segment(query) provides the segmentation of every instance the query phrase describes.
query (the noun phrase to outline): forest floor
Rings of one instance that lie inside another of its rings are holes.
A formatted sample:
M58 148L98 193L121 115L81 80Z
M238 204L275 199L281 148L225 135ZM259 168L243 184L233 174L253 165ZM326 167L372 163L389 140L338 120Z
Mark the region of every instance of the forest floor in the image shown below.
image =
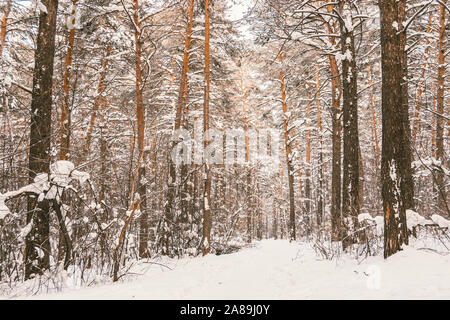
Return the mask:
M123 299L200 300L231 299L236 300L289 299L450 299L450 255L422 249L418 246L410 247L385 261L382 257L370 257L359 262L346 255L332 261L321 259L309 244L291 243L284 241L267 240L257 243L252 247L230 255L160 261L161 264L141 263L133 268L132 272L145 273L117 284L101 285L92 288L66 289L58 293L31 297L39 299Z

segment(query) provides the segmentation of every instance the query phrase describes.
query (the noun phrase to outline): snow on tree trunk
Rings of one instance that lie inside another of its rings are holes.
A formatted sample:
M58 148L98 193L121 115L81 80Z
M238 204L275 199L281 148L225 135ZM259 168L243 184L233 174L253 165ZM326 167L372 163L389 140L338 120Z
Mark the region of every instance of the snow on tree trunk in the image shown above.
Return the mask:
M56 19L58 4L58 0L42 0L47 10L40 13L37 40L37 47L35 53L35 63L33 79L33 89L31 111L30 144L29 151L29 182L33 182L38 173L50 173L50 141L52 129L51 125L53 70L55 47ZM48 200L43 200L33 197L29 197L28 204L27 224L33 222L33 230L26 236L25 263L25 279L30 279L35 275L42 274L50 268L49 216L50 204Z
M400 3L395 0L380 0L382 64L382 100L383 128L382 173L382 194L385 219L384 240L384 255L386 259L401 250L403 245L408 243L406 212L408 208L408 191L411 187L408 180L407 173L411 168L410 146L408 142L411 136L408 128L409 119L408 110L403 102L403 55L401 38L395 25L398 21L400 9Z

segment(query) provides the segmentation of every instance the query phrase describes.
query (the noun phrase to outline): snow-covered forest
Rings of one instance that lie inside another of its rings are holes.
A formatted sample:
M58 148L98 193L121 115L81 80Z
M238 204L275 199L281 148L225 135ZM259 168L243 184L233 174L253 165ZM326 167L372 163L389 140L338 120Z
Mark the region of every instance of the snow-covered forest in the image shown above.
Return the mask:
M441 0L0 0L0 298L42 297L47 298L191 299L420 298L450 298L450 102L449 69L450 2Z

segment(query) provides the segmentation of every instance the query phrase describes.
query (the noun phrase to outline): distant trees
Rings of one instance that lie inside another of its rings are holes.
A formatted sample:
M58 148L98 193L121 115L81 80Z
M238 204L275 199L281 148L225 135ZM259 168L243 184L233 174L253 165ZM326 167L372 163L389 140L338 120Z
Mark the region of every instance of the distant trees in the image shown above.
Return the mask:
M398 105L396 109L384 110L384 137L392 136L392 132L388 133L389 121L397 127L394 133L399 140L384 138L385 163L388 152L395 153L396 173L399 178L397 187L391 190L400 190L404 212L429 204L430 189L419 183L415 185L413 177L414 170L422 170L415 178L425 180L425 175L433 178L437 206L444 212L449 208L440 199L447 198L447 191L440 192L445 171L440 169L447 164L436 158L442 157L442 149L438 144L445 120L441 115L444 110L437 105L442 105L442 77L446 74L444 57L446 32L442 21L433 29L431 22L424 24L424 17L431 19L434 12L439 11L442 20L442 3L398 2L395 6L395 20L390 21L397 33L394 40L388 39L396 46L399 93L386 93L393 84L384 84L383 99L378 98L381 77L376 68L380 62L387 63L392 57L387 58L378 49L380 25L378 8L371 1L304 1L300 3L293 1L264 1L256 8L258 17L263 22L253 21L261 44L281 41L284 53L290 56L290 67L295 60L298 65L308 65L310 69L329 70L319 76L319 83L324 82L315 95L306 99L315 75L311 75L307 72L290 77L291 83L306 90L298 90L287 99L300 102L294 110L294 118L311 119L303 110L320 114L322 100L330 117L326 130L331 133L331 149L311 154L317 168L313 175L312 194L318 199L313 208L313 213L320 221L322 201L317 195L324 195L324 204L331 203L326 212L331 222L331 236L334 241L344 241L344 248L348 247L362 235L358 217L361 212L379 213L376 199L386 199L388 192L379 192L375 185L381 174L387 182L386 170L383 174L380 162L380 114L377 105L386 104L386 94L399 100L389 106ZM430 131L423 132L419 145L411 145L411 133L409 117L411 94L409 89L416 84L416 74L422 74L417 95L417 116L414 120L414 138L421 127ZM299 152L311 153L308 142L312 133L309 126L296 120L293 132L306 132L304 149ZM431 56L430 38L436 39L436 64L421 60L420 53ZM309 198L308 166L306 166L306 176L298 175L297 188L305 188L305 198ZM413 154L412 150L417 147L423 151L432 149L441 152L441 157L435 151L436 162L430 156L424 162L424 153ZM424 84L422 80L436 74L436 91L434 95ZM308 218L308 205L300 218L309 229L315 221ZM419 107L425 97L434 103L434 110ZM406 236L406 218L400 218L398 224ZM320 104L311 111L311 98ZM321 135L313 135L315 140L319 146ZM329 65L325 66L321 56L327 57ZM371 123L369 131L361 123ZM331 172L327 172L327 162L331 162ZM326 183L330 173L331 189ZM387 55L395 53L384 48ZM383 63L383 70L391 68ZM422 45L422 40L426 40L427 46ZM439 63L439 49L442 57ZM303 139L296 133L296 139ZM427 201L417 201L426 197Z

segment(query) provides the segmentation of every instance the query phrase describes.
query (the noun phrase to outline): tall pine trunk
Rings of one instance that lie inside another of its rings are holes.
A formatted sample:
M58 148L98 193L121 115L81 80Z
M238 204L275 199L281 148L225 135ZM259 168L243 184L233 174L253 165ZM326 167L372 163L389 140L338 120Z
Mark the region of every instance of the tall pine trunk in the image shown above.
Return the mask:
M401 3L395 0L380 0L381 34L382 62L382 109L383 135L382 158L382 189L383 207L385 216L384 247L384 255L386 259L401 250L403 245L408 243L408 237L406 219L406 213L409 203L409 191L412 186L406 185L409 181L406 173L411 170L411 154L409 141L410 135L408 128L409 119L408 108L403 102L404 86L403 53L400 36L398 32L401 25L397 27Z
M414 209L414 187L412 165L413 157L411 143L411 125L409 119L409 101L408 78L408 66L407 43L407 33L404 27L406 20L406 4L407 0L398 0L398 21L399 41L401 56L401 87L402 109L401 107L402 118L407 119L402 122L404 127L403 130L405 133L405 138L403 142L403 151L409 159L404 162L401 167L403 179L401 181L402 187L405 191L405 203L406 209Z
M209 0L205 0L205 63L204 80L205 84L204 99L204 108L203 112L204 122L204 149L206 150L209 144L209 139L208 135L209 127L209 113L210 91L210 23ZM204 168L204 180L203 209L203 227L202 250L203 256L209 255L211 248L211 229L212 225L211 214L211 179L210 164L207 158L205 159Z
M288 180L289 194L289 233L290 241L296 241L296 227L295 204L294 175L294 171L291 147L290 133L288 111L285 81L285 77L283 71L280 71L281 92L284 121L284 128L285 146L287 169ZM279 59L280 65L283 60L282 51L279 55Z
M438 68L437 111L436 140L436 160L441 163L441 167L444 168L446 164L444 163L445 159L444 136L444 118L443 118L445 106L445 94L446 52L447 39L446 38L446 7L445 9L446 0L442 0L442 4L440 6L440 23L439 34L438 57ZM438 199L437 204L438 208L443 212L448 212L448 207L446 202L447 196L445 181L445 174L443 169L436 170L436 188L438 192L437 199Z
M307 120L306 139L306 148L305 157L306 155L305 164L305 200L306 198L305 205L305 214L306 216L304 220L306 221L306 235L309 236L310 234L312 220L311 222L312 199L311 176L311 115L311 106L312 98L310 89L307 85L307 107L306 116Z
M246 208L247 212L247 242L251 243L253 239L253 226L252 222L253 208L251 197L252 199L252 178L250 164L250 156L249 133L248 119L247 102L247 89L244 85L244 72L241 68L240 79L241 77L241 86L242 100L244 116L244 125L245 139L247 174L247 181L246 190L247 198L246 200L247 204Z
M137 191L140 197L140 209L141 213L140 220L139 254L140 258L149 258L148 245L148 236L149 230L148 223L147 200L146 164L145 125L145 119L143 99L143 82L141 62L142 48L141 30L139 16L139 0L134 0L134 17L133 15L135 30L136 80L136 115L138 127L138 149L139 157L142 161L138 170Z
M84 153L82 157L82 161L86 161L87 158L90 151L91 142L92 140L92 136L100 105L103 106L104 96L106 89L105 81L107 73L107 69L109 61L109 56L113 47L109 45L106 50L105 56L103 58L102 62L102 66L99 80L97 88L97 96L95 97L88 129L86 134L84 146Z
M342 238L342 217L341 210L342 170L341 166L342 162L342 129L341 110L342 86L340 73L335 56L333 55L329 55L329 59L331 75L332 117L332 170L331 211L332 233L332 241L340 241ZM336 21L333 24L328 26L328 33L331 35L337 33ZM328 6L328 11L331 15L335 6L331 2L331 0L327 0ZM332 45L336 47L336 41L334 37L330 35L329 40Z
M32 183L37 175L50 173L50 155L52 103L53 70L55 47L56 20L58 4L58 0L42 0L42 4L46 6L47 12L41 11L39 19L39 26L37 38L37 47L35 53L35 65L34 69L31 114L29 159L29 182ZM43 274L50 266L49 215L50 211L50 200L42 200L30 197L28 203L27 224L33 222L33 228L25 240L25 279L31 279L34 275Z
M162 253L168 255L172 255L172 249L173 227L176 227L175 215L176 203L176 193L177 188L176 184L177 180L177 168L171 157L169 157L169 177L166 203L165 208L163 227L161 238ZM188 79L190 55L192 32L195 0L190 0L188 10L188 20L186 30L184 55L183 58L183 66L180 83L179 92L177 103L174 131L180 130L183 124L182 117L188 101ZM171 146L171 152L175 147L175 141Z
M326 163L324 162L323 145L323 134L322 115L321 96L320 87L321 89L320 72L320 68L318 62L316 65L316 95L317 117L317 126L319 137L320 148L319 157L319 179L318 194L317 223L319 233L323 219L324 203L324 196L325 192L324 187L324 172L326 169Z
M358 122L357 71L354 32L353 29L348 29L349 26L353 27L351 2L347 1L340 1L340 10L341 14L346 21L341 21L341 39L342 53L344 57L342 64L343 96L344 148L343 171L342 215L344 219L344 225L346 233L343 245L344 249L357 241L356 236L349 236L359 227L358 218L360 211L360 168Z
M427 35L426 40L427 44L425 51L423 68L418 87L416 97L416 109L414 117L412 136L412 145L414 146L416 142L417 136L419 132L420 121L420 117L422 106L422 98L424 90L426 83L425 78L427 70L427 66L430 53L430 45L431 41ZM433 20L434 16L432 12L430 12L429 15L428 25L426 30L426 34L429 35L431 33L432 29Z
M63 84L64 96L62 108L61 112L60 125L60 139L59 160L67 160L70 153L70 127L71 123L70 98L70 83L72 68L73 56L73 52L75 40L75 19L76 7L78 0L72 0L72 9L69 23L68 24L69 30L68 43L68 47L65 60L65 67Z
M7 29L7 23L8 17L10 13L11 9L11 0L8 0L7 2L5 11L3 16L0 22L0 58L2 55L4 46L5 46L6 37Z

